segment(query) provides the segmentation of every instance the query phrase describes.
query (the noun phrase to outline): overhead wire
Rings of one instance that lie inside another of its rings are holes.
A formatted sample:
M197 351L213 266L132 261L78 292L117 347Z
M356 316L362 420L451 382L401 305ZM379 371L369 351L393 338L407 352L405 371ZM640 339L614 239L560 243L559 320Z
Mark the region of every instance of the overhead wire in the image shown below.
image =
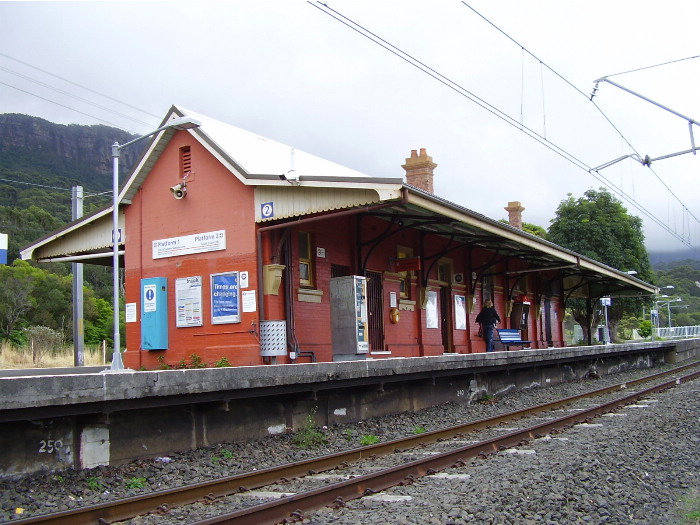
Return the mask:
M422 62L376 35L359 24L353 21L321 2L314 3L310 0L306 0L308 3L387 50L409 64L432 77L450 89L465 97L502 120L522 131L556 153L573 163L582 167L589 168L586 164L578 158L549 141L527 126L521 126L517 120L476 95L464 87L448 78Z
M642 157L621 131L610 119L600 107L590 97L562 75L545 63L516 40L471 6L466 1L462 0L462 4L516 45L531 56L569 86L579 94L590 100L596 109L605 119L613 129L625 142L631 150L641 158ZM644 67L608 76L612 76L649 69L700 57L700 56L693 56ZM650 170L667 191L677 200L684 210L689 210L664 181L660 177L657 172L648 166ZM691 213L691 215L700 225L700 220Z
M565 150L528 127L520 123L509 115L479 97L464 87L438 72L429 66L380 37L360 24L354 21L322 2L307 0L307 3L395 55L406 62L494 115L527 135L581 169L587 172L604 185L611 188L651 220L684 244L689 244L681 235L671 229L660 219L616 185L573 154ZM577 88L562 76L540 60L540 63L582 95L588 98L581 90ZM487 20L492 25L511 40L515 42L512 38ZM524 51L535 57L525 47L518 44ZM467 3L461 2L466 6L473 10Z
M13 70L0 66L0 70L1 70L38 85L47 89L52 90L60 94L87 104L99 109L103 110L145 126L149 126L150 124L134 118L126 114L115 111L112 109L96 103L84 98L46 83L45 83Z
M612 74L606 75L604 77L609 77L641 71L658 67L672 64L688 60L700 58L700 55L694 55L696 56L687 57L649 66L646 66L630 70Z
M0 178L0 182L6 182L15 184L19 184L38 187L42 188L68 192L72 192L73 188L64 188L53 186L45 185L10 179ZM110 191L98 192L84 192L83 198L96 197L107 195L111 195L113 191L109 190Z
M4 71L66 96L88 104L100 109L145 126L151 125L105 106L93 102L86 99L7 68L0 66L0 70ZM158 119L158 116L123 102L65 78L8 55L0 52L1 56L85 90L117 103ZM132 132L113 122L56 101L0 80L0 84L80 114L126 132ZM63 188L15 180L0 178L2 182L27 185L64 192L72 192L72 188ZM83 195L84 199L103 196L112 194L112 190L101 192L93 192L85 191Z
M4 53L0 52L0 56L4 57L36 70L70 84L97 95L144 114L152 117L159 120L161 117L117 99L99 92L88 87L70 80L38 67Z
M73 191L69 188L62 188L58 187L39 184L20 181L8 179L0 178L0 181L4 182L8 182L33 186L44 188L70 192Z
M593 101L593 97L587 95L562 75L545 63L521 44L500 28L472 7L463 0L461 3L512 42L526 52L551 72L581 95L589 99L597 110L614 130L625 142L631 150L641 158L640 154L629 141L622 132L610 119L600 107ZM648 166L650 170L659 182L663 185L666 190L694 220L700 224L700 219L697 218L663 180L654 169ZM692 59L700 58L700 55L693 56L635 69L611 75L607 75L607 77L644 70ZM636 198L632 201L636 204Z
M37 94L7 83L0 80L0 84L7 86L11 88L22 92L29 95L33 96L45 101L75 112L91 118L109 125L121 130L126 131L123 127L99 117L79 110Z

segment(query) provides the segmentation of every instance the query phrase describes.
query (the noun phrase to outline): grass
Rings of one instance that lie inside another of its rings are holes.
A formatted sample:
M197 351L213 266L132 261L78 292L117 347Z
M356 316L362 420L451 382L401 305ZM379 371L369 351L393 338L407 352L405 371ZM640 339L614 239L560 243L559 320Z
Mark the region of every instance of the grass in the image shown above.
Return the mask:
M145 488L148 480L144 477L132 477L125 482L126 489L139 490Z
M376 436L374 435L363 435L360 439L360 444L363 446L373 445L379 443L380 439Z
M695 491L681 500L682 511L681 509L682 520L680 523L683 525L696 525L700 524L700 492Z
M97 477L90 477L86 478L86 483L89 489L93 491L101 491L102 489L102 484L99 478Z
M51 353L44 353L37 362L34 361L30 347L15 347L4 342L0 347L0 369L52 368L67 367L74 366L73 346L65 347L59 351ZM97 366L105 364L101 347L85 347L84 352L84 364L87 366Z

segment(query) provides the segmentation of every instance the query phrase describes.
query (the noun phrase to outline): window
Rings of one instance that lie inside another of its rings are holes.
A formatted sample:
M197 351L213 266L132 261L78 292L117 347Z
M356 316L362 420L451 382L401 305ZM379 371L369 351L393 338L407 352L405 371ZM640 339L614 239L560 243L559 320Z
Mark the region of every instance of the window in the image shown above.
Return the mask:
M305 232L298 232L298 239L299 265L300 285L309 287L313 286L312 246L310 233Z
M489 275L483 277L482 282L482 304L488 300L493 300L493 276Z
M438 263L437 274L437 280L446 284L450 284L452 280L452 266L451 262L443 261Z
M403 299L410 299L410 285L412 272L408 271L398 272L399 280L399 290L400 294L399 297ZM397 246L397 259L408 258L413 257L413 250L407 247Z
M349 266L340 265L332 264L331 267L331 278L347 276L351 275Z

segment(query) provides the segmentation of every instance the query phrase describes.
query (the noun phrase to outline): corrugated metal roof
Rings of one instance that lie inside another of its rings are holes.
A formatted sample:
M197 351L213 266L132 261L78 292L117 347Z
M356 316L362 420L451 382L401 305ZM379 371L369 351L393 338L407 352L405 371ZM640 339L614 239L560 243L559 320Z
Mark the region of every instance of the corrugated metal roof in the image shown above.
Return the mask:
M66 226L38 240L21 250L20 258L24 260L41 260L71 256L82 254L93 254L107 252L113 250L112 237L112 206L102 209L82 218L72 222ZM121 212L118 219L121 232L125 232L124 216ZM122 233L119 244L123 247L126 235Z
M258 135L195 112L174 106L172 110L180 116L190 116L201 121L202 125L196 133L206 135L211 145L218 147L219 152L225 155L244 177L250 176L254 178L259 175L270 175L278 178L294 168L297 177L310 176L320 176L327 180L332 179L338 180L361 179L367 181L376 180L365 174L295 148ZM402 177L393 180L394 183L402 183Z
M261 222L301 216L316 213L342 209L379 203L386 199L398 199L401 195L401 187L397 187L395 191L388 195L380 195L374 189L352 189L333 187L325 187L321 188L296 186L258 186L255 191L255 202L256 222ZM271 212L263 216L263 204L272 204Z
M538 259L546 266L566 264L576 267L573 271L591 273L610 282L639 290L654 291L652 286L617 270L511 227L404 183L402 178L377 179L299 150L294 150L293 159L291 147L194 112L173 106L162 124L175 117L190 116L201 121L202 127L189 131L244 184L255 186L256 221L276 220L397 200L396 206L386 210L389 214L403 214L407 204L420 215L438 217L437 223L430 226L431 230L452 235L456 229L474 237L472 244L508 252L512 255L534 260ZM26 247L20 254L23 259L40 259L81 254L92 254L111 249L111 206L63 228ZM119 195L119 202L127 205L166 147L174 131L166 129L155 136ZM274 202L274 215L262 217L262 204ZM295 171L293 179L284 179L293 165ZM407 192L408 200L398 201L403 191ZM123 215L120 215L120 227L123 231Z

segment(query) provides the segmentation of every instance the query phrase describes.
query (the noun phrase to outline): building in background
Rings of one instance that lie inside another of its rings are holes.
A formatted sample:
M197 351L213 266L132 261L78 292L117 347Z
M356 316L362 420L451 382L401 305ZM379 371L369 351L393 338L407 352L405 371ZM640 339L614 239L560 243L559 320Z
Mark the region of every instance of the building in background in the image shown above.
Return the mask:
M163 121L189 115L203 124L194 130L165 130L156 135L118 195L119 224L122 236L126 322L125 366L152 369L197 359L210 364L227 362L235 366L316 361L428 356L485 351L474 319L485 301L491 299L504 322L502 328L517 328L533 348L564 346L563 318L565 303L570 296L595 302L602 296L654 293L654 287L631 276L521 231L523 205L508 198L519 191L517 185L493 193L507 204L511 224L503 224L433 194L434 162L425 149L413 150L401 166L405 172L395 178L375 178L185 109L173 106ZM111 206L76 221L22 249L21 258L40 261L73 260L110 266L112 249Z

